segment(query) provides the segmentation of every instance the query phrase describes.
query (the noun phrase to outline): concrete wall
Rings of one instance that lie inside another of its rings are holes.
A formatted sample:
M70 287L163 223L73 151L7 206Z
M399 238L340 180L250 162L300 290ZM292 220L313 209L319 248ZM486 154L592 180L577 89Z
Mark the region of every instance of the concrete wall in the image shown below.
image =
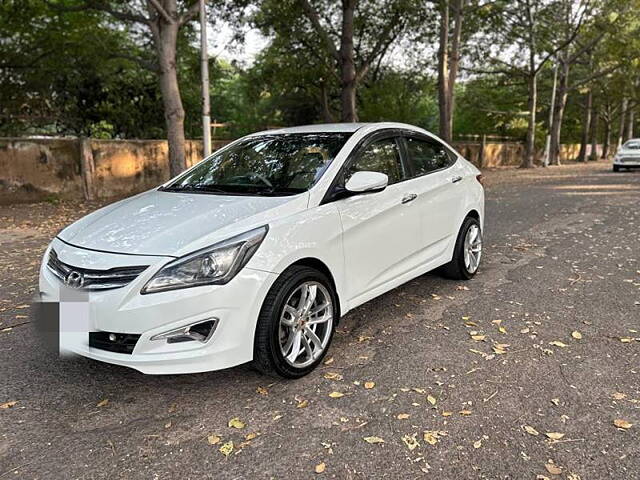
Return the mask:
M148 189L170 179L167 160L168 150L167 142L163 140L121 140L22 138L0 138L0 203L7 203L42 200L51 197L71 199L122 197ZM187 165L190 166L202 158L202 142L189 139L186 144ZM228 143L227 141L213 141L214 150Z
M29 201L38 201L49 198L75 199L121 197L149 189L169 179L167 159L167 142L163 140L119 140L24 138L0 138L0 203L9 203ZM486 143L482 152L480 142L454 142L455 147L467 159L485 168L519 164L524 153L524 144L515 142L495 143ZM186 146L187 163L189 167L202 157L202 146L200 141L188 140ZM561 161L576 158L580 145L561 145ZM214 150L224 145L228 141L214 141ZM537 158L541 158L542 152L537 152Z

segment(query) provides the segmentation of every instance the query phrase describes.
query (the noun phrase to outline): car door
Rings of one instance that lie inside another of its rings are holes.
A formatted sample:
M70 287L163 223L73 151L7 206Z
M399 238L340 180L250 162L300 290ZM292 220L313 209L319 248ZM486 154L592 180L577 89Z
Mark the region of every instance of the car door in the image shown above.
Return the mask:
M347 286L347 295L352 306L359 304L383 292L390 281L415 268L415 255L420 243L420 233L415 211L403 181L406 177L405 167L402 162L398 136L388 136L382 138L378 137L363 145L346 163L340 175L339 184L343 187L355 171L374 171L384 173L389 177L389 185L382 191L353 195L336 201L342 224L345 270L345 282Z
M457 155L435 139L425 135L409 134L404 136L404 150L411 178L407 182L418 196L414 203L418 213L420 228L421 247L419 256L422 264L427 265L439 261L458 232L460 215L464 200L463 168L457 161Z

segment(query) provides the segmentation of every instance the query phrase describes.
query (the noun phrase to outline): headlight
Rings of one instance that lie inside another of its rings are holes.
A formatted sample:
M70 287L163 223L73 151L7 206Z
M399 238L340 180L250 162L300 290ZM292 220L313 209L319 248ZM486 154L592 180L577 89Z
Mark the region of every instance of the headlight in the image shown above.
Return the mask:
M244 267L256 251L263 240L268 230L268 226L263 226L177 259L167 264L152 277L143 288L141 293L146 294L169 290L214 284L226 284Z

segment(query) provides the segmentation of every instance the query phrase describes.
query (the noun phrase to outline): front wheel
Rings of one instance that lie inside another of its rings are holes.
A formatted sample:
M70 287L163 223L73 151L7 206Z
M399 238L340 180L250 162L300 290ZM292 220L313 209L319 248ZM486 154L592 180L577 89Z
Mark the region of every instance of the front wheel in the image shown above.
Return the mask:
M478 220L472 217L467 217L463 223L458 235L454 249L453 259L442 267L442 272L446 277L457 280L467 280L473 277L477 272L482 254L482 234L480 224Z
M309 373L321 362L329 347L339 313L337 297L331 281L322 273L312 268L304 266L292 266L280 275L270 290L263 304L257 324L254 345L254 367L262 373L290 378L299 378Z
M617 165L613 165L613 172L618 172L620 171L620 167Z

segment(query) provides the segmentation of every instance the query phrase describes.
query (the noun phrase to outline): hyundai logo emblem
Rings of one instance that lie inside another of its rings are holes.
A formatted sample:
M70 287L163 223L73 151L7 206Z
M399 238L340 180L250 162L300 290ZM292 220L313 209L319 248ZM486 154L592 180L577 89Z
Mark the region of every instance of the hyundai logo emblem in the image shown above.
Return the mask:
M66 277L64 283L68 286L74 288L81 288L84 284L84 278L83 274L77 271L71 271Z

